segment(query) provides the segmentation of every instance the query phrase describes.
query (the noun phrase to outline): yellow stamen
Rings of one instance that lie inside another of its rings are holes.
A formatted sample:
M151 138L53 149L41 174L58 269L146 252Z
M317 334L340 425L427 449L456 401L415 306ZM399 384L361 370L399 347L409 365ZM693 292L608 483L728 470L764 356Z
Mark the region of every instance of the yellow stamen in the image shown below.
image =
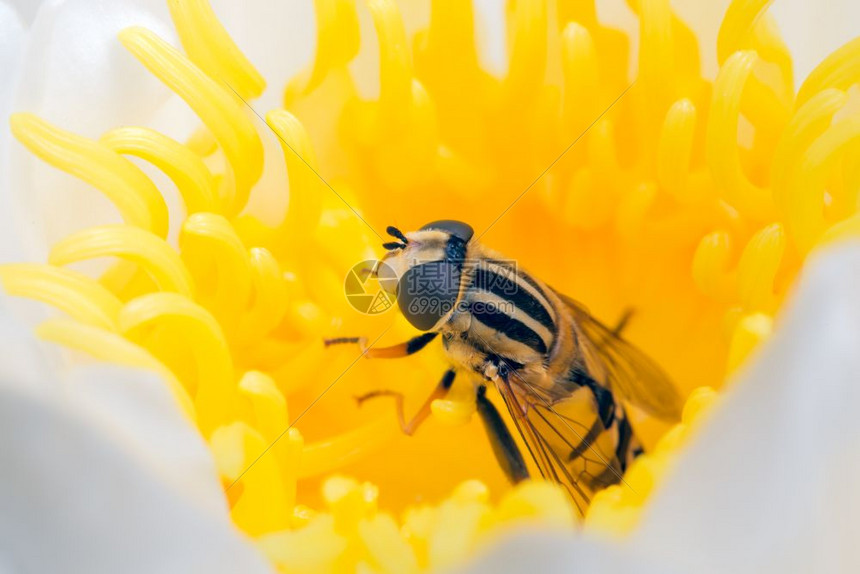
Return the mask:
M774 201L778 208L785 211L788 201L787 194L790 180L794 177L800 157L812 143L830 124L834 114L846 104L847 97L844 92L834 89L826 89L817 94L802 105L788 124L774 153L774 168L772 175Z
M151 163L164 172L176 185L183 199L188 214L200 211L216 211L217 197L212 174L197 154L178 142L151 129L139 127L127 127L113 130L101 137L101 143L121 154L133 155Z
M211 446L219 472L231 485L233 481L241 480L242 493L231 510L232 517L238 526L253 535L257 535L286 528L290 522L281 474L274 457L263 457L257 461L252 472L241 474L259 455L266 448L267 443L253 428L240 421L217 429L212 433Z
M307 444L302 454L302 465L300 471L300 478L312 477L332 472L342 466L361 459L368 454L378 450L385 444L393 439L397 430L393 421L383 420L340 434L335 438L323 441L316 441Z
M342 553L347 549L348 540L334 531L334 519L329 515L320 515L310 519L305 528L295 531L287 531L268 534L261 537L258 544L263 553L282 570L291 572L306 573L322 572L332 567Z
M744 214L756 220L766 220L771 214L769 193L751 182L743 172L737 152L737 137L741 98L744 86L758 59L756 53L751 51L741 51L732 55L722 66L715 82L714 97L708 123L707 155L709 165L716 182L723 190L726 200Z
M771 311L775 304L774 297L776 276L779 270L785 248L785 234L781 224L770 224L756 233L747 244L738 264L737 277L737 286L740 303L747 309L752 311L759 310Z
M173 327L174 332L182 334L182 342L196 369L195 402L199 415L199 424L204 435L208 435L217 424L227 422L235 410L235 384L233 366L221 328L212 316L204 309L186 297L171 293L153 293L132 300L123 307L119 319L120 332L131 339L139 341L147 348L154 344L144 336L144 330L158 326ZM192 385L191 381L184 381L186 388ZM150 349L158 356L155 348Z
M236 45L215 15L209 3L205 0L168 0L171 16L183 46L191 60L212 78L220 78L238 92L243 99L254 99L262 94L266 85L264 79Z
M80 322L109 330L115 330L122 303L113 294L91 278L73 271L47 265L31 264L13 264L0 267L0 280L9 295L29 297L54 306Z
M190 272L197 284L211 287L207 289L200 289L199 297L201 304L221 320L224 330L230 334L233 330L232 321L246 308L252 291L251 264L249 253L231 225L223 216L210 213L197 213L188 217L182 225L179 240L183 263Z
M398 526L394 519L388 514L379 514L371 518L360 521L358 525L358 536L366 547L373 565L385 572L399 572L406 573L418 571L417 560L412 550L406 541L401 537Z
M685 202L695 198L695 192L690 189L688 182L690 176L691 162L697 118L696 108L691 100L685 98L675 102L669 109L664 120L657 156L657 174L660 185L675 197L678 201Z
M332 70L344 68L357 54L360 44L359 23L354 0L313 0L317 16L316 26L317 39L316 52L311 68L302 72L289 82L285 91L284 107L288 109L297 98L308 93L319 86Z
M191 296L194 290L192 279L177 253L163 240L156 235L135 227L124 225L107 225L87 229L68 236L54 245L49 256L49 262L54 265L66 265L77 262L101 257L114 256L139 264L153 279L161 289Z
M801 106L818 93L829 88L835 88L841 90L845 90L860 81L860 38L856 38L838 49L823 60L809 75L798 90L797 101L797 106Z
M127 49L172 90L185 100L211 132L226 156L231 167L222 189L222 207L227 214L234 215L245 206L251 188L260 176L262 169L262 144L253 124L244 112L243 105L229 91L230 87L209 77L175 49L149 30L132 26L120 32L119 39Z
M289 211L281 224L271 227L266 226L255 217L241 217L236 223L238 232L247 244L263 244L272 246L276 255L283 255L285 248L306 242L313 234L312 222L318 222L320 216L324 194L331 192L322 188L326 185L315 172L318 168L316 158L308 135L305 129L295 117L284 109L267 113L266 122L278 137L283 151L291 190L302 190L301 194L291 194Z
M252 248L249 253L250 267L253 298L241 319L239 338L244 341L252 341L266 336L281 322L288 303L288 288L277 260L266 248Z
M91 184L107 196L117 207L126 222L150 231L161 238L167 235L168 219L166 204L157 189L139 168L106 146L88 139L60 129L31 114L19 113L11 116L10 123L13 134L36 155L48 163Z
M411 56L404 26L396 5L392 0L370 0L368 4L379 40L380 52L380 91L379 104L380 122L384 125L400 126L407 120L402 116L410 111L412 99L412 82L413 78Z
M852 116L836 122L829 126L801 155L797 178L789 181L786 189L787 205L787 228L801 251L807 253L828 227L822 210L827 177L839 163L840 159L847 151L860 144L860 117Z
M764 341L770 337L773 327L773 320L768 315L761 313L755 313L742 318L739 322L732 337L728 358L727 371L733 372L740 368L746 361L747 357Z

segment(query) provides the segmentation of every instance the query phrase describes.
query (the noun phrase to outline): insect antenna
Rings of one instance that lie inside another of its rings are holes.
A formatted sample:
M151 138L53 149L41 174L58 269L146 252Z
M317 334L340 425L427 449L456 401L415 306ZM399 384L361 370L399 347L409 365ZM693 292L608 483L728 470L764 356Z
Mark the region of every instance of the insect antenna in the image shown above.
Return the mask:
M404 234L400 230L393 226L388 226L386 229L387 234L401 241L405 244L407 244L408 240Z
M395 242L389 242L383 243L383 247L387 250L401 249L405 249L407 244L394 241Z

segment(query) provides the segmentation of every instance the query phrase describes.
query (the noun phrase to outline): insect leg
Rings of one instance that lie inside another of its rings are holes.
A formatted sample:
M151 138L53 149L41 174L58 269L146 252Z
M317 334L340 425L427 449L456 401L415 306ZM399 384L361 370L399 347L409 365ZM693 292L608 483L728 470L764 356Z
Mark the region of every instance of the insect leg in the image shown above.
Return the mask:
M616 336L616 337L620 337L623 331L626 327L630 320L634 314L634 309L629 307L623 311L621 316L615 326L612 330L612 334Z
M340 344L358 344L360 348L367 358L398 358L407 356L416 353L422 349L438 335L438 333L425 333L402 343L388 347L367 349L367 341L366 337L345 337L326 339L324 341L325 346Z
M437 386L431 394L425 401L417 413L407 422L404 415L403 394L395 391L387 390L381 390L373 391L364 395L357 397L359 405L366 400L383 396L390 396L394 398L395 402L398 420L400 427L404 434L408 435L412 435L431 413L431 405L434 400L442 398L446 395L454 381L456 374L453 369L449 369L445 373Z
M493 450L498 462L512 483L515 484L529 477L529 473L521 453L504 421L496 408L486 397L486 386L482 385L477 388L477 410L481 417Z
M621 470L623 473L629 464L637 457L644 452L640 443L634 434L628 417L626 413L622 411L622 415L618 419L618 429L619 437L616 449L616 457L620 464Z
M634 308L627 307L623 312L619 319L611 330L607 328L607 333L602 337L600 341L595 341L596 348L601 349L606 345L611 343L612 338L620 338L634 313Z

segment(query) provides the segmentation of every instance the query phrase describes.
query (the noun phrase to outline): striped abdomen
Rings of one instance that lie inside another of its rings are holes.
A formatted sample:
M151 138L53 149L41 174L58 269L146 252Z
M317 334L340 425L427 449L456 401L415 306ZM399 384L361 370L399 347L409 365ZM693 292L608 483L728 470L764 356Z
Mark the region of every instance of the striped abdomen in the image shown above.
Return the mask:
M551 350L555 341L558 318L555 311L540 286L525 273L506 263L492 260L484 260L473 269L470 282L463 295L464 308L472 317L469 335L483 341L499 355L509 357L520 363L543 359Z

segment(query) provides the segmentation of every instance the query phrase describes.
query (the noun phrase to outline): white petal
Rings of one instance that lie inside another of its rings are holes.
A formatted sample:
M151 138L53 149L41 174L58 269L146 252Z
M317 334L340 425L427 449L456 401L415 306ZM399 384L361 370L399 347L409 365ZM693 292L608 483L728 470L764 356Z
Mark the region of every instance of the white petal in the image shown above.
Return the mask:
M498 77L503 77L507 69L507 59L505 9L504 3L493 0L474 0L476 27L476 36L480 47L479 54L479 61L484 68Z
M283 91L288 80L313 61L315 51L316 23L313 2L309 0L291 0L287 2L274 2L266 0L255 0L247 2L236 2L232 0L212 0L212 7L221 22L236 43L267 81L267 90L265 95L253 104L255 109L263 114L270 109L281 106Z
M48 385L19 379L23 376L32 379L33 373L12 368L7 356L0 359L0 492L0 565L28 572L270 572L268 563L231 523L211 456L201 437L186 423L162 382L153 374L115 367L94 366L74 368ZM21 351L28 337L23 337L0 318L0 345Z
M15 8L8 1L4 0L0 2L0 68L5 76L0 83L0 134L0 261L11 260L21 249L19 227L13 215L9 186L9 149L11 138L6 121L9 115L11 103L19 74L26 34L23 24Z
M604 540L570 536L570 532L561 532L536 529L515 535L507 536L496 542L493 549L480 555L464 572L497 574L504 573L516 574L527 572L578 574L682 574L688 571L668 568L660 560L637 554L625 546Z
M46 2L43 0L4 0L4 2L14 8L23 23L28 26L32 23L41 5Z
M56 0L43 6L31 28L24 73L15 104L17 109L33 112L72 131L92 137L98 137L106 130L121 124L145 121L166 99L168 91L123 48L117 38L117 33L129 25L144 25L170 41L175 42L175 34L170 26L166 2L158 0Z
M833 51L859 36L860 6L855 0L824 0L817 2L774 2L770 10L779 25L785 41L793 57L796 84L799 86L816 65Z
M117 34L122 28L135 24L145 25L169 40L175 41L175 35L169 25L166 3L160 0L54 0L43 5L30 29L20 80L11 110L33 112L65 129L90 137L99 137L105 130L122 125L145 123L170 97L170 92L125 50L118 41ZM78 180L46 165L15 142L9 149L9 177L7 181L10 208L24 236L25 252L18 254L18 259L44 259L48 245L80 228L119 220L117 211L102 195ZM2 131L9 132L5 118Z
M184 138L200 123L185 104L170 92L120 45L116 32L129 25L143 25L177 46L178 42L164 0L55 0L44 5L33 23L25 56L24 71L12 110L33 112L64 128L93 138L116 126L140 124L163 130L173 137ZM106 199L85 184L42 163L16 143L9 150L8 210L24 238L25 251L17 250L3 259L43 259L52 243L74 231L97 224L118 221L117 211ZM260 0L246 4L214 2L214 9L230 33L270 83L263 99L252 104L260 114L279 104L286 81L313 58L315 29L311 1L275 3ZM177 194L163 176L148 165L143 168L161 185L171 209L174 235L177 227ZM282 190L285 176L267 173L267 184ZM270 166L282 163L280 147L272 146Z
M0 5L0 68L4 74L4 79L0 84L0 111L6 113L13 94L15 84L12 80L16 75L21 57L25 35L25 27L16 9L6 0L1 0Z
M111 366L100 365L74 368L65 379L65 385L74 397L82 416L108 433L142 464L152 476L198 505L225 517L227 510L222 488L216 479L217 475L211 455L200 435L177 411L175 401L166 390L163 381L148 373Z
M45 397L59 388L53 373L59 363L59 358L55 350L34 339L31 328L12 318L10 311L10 305L12 298L7 296L0 289L0 384L7 386L16 386ZM33 306L42 306L33 302Z
M860 246L849 243L810 261L795 297L770 342L747 372L726 391L725 399L696 440L677 463L677 473L664 483L636 542L668 558L671 563L703 572L856 572L860 566L859 528L856 521L860 505L855 486L860 483L860 422L856 408L860 401L860 299L855 288L860 282Z

